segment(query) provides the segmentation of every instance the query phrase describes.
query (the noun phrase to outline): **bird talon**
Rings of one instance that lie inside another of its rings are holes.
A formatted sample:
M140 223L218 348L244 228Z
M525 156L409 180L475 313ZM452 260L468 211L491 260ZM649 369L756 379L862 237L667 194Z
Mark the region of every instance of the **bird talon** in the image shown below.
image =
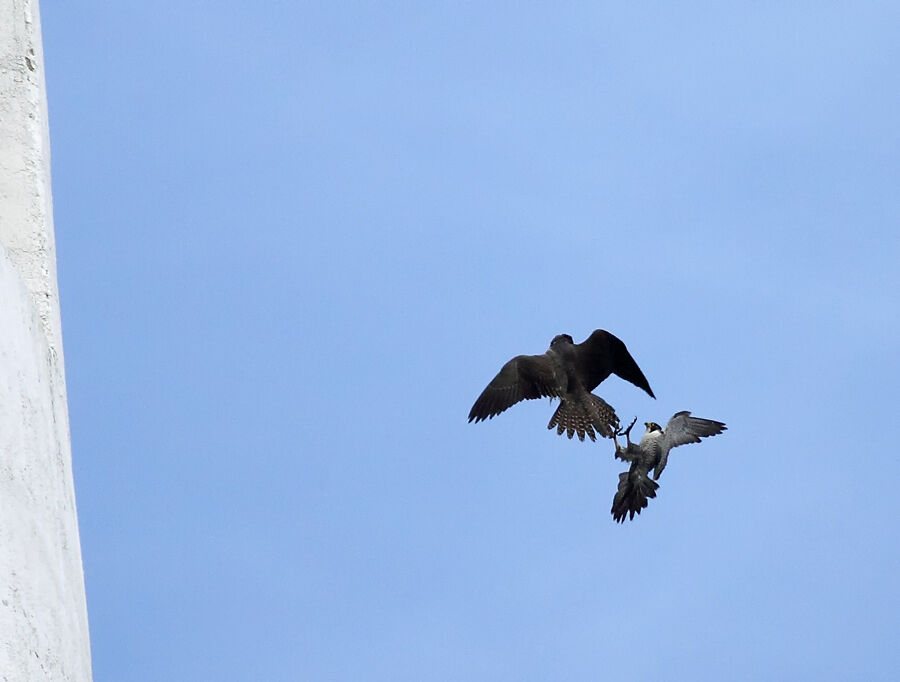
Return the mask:
M635 417L629 425L620 435L625 435L626 437L630 436L630 433L632 429L636 422L637 418Z

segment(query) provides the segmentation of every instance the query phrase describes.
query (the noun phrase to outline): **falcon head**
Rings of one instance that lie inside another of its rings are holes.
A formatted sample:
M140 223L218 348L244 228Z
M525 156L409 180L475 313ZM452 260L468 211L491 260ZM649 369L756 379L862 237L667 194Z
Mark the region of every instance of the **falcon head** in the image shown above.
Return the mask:
M551 347L555 346L561 343L567 343L571 345L575 343L574 342L571 336L567 334L560 334L555 336L551 342Z
M657 431L662 432L662 427L658 424L654 422L644 422L648 433L653 433L651 432Z

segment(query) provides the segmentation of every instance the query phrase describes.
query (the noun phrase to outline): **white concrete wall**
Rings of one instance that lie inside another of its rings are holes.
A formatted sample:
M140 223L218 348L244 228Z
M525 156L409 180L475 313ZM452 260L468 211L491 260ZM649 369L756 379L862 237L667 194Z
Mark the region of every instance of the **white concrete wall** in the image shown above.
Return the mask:
M90 681L91 677L89 636L72 473L50 189L50 153L43 57L37 0L0 0L0 681L27 682L34 680Z

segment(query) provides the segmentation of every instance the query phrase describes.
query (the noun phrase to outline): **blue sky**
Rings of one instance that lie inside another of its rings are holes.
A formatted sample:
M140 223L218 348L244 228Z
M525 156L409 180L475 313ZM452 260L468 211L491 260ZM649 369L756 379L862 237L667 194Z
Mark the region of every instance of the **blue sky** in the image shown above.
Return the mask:
M896 420L900 361L900 88L900 11L895 3L542 3L85 2L43 1L42 14L53 155L53 189L75 475L96 680L633 680L894 679L900 666L900 546ZM613 524L609 509L619 470L609 441L579 444L544 429L553 409L544 400L525 403L484 424L465 423L471 403L504 362L517 353L542 353L557 332L583 339L599 327L625 340L659 399L613 377L597 390L626 419L663 421L681 409L729 423L726 434L673 452L656 500L633 523Z

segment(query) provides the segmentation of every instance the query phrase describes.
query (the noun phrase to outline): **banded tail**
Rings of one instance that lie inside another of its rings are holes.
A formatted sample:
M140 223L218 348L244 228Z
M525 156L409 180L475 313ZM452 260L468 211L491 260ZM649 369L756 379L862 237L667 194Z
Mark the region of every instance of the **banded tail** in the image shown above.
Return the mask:
M648 506L648 499L655 498L660 484L646 476L646 472L639 469L619 474L619 485L612 504L611 512L615 521L623 523L627 514L630 520Z
M592 441L596 441L595 431L602 437L611 438L613 434L619 427L619 420L612 407L601 398L589 393L586 400L577 400L562 398L559 406L552 417L548 425L548 429L556 428L559 436L565 432L570 439L577 433L579 440L583 441L586 434Z

